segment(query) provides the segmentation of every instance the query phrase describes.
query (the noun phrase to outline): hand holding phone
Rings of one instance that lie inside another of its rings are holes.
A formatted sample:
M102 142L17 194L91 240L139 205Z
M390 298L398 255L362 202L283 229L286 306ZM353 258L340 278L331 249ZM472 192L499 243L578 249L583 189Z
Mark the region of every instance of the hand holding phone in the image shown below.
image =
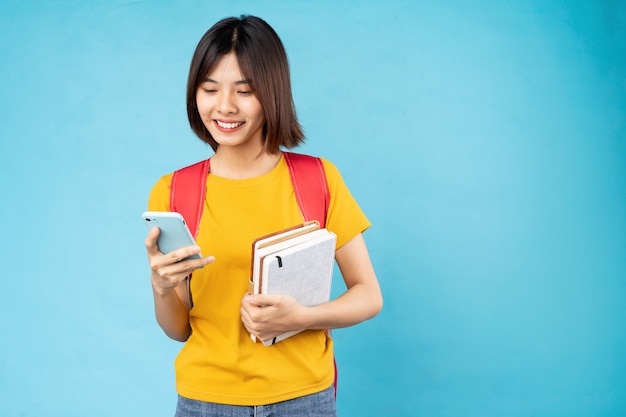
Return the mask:
M149 231L155 227L159 228L159 235L149 232L145 242L148 257L152 271L152 283L155 294L165 294L174 290L184 305L190 310L193 306L190 282L191 273L195 270L202 268L215 260L213 256L202 257L197 248L195 241L182 216L176 212L143 212L142 219ZM194 254L177 261L178 257L162 255L182 249L178 256L183 256L190 253ZM186 283L186 288L182 287L182 283ZM195 248L188 248L195 245Z
M195 241L184 220L181 214L174 212L160 212L148 211L141 214L144 222L149 231L152 227L157 227L161 230L157 240L157 245L160 251L165 254L184 247L196 245ZM190 259L199 259L203 257L200 253L181 260L182 261Z

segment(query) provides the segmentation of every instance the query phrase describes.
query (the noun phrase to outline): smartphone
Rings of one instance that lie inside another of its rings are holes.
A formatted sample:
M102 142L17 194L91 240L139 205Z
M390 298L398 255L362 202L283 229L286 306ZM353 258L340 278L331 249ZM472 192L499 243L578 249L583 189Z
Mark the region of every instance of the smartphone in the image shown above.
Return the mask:
M183 247L196 245L195 241L181 214L176 212L161 212L147 211L142 214L143 222L149 230L155 226L160 229L160 234L157 241L158 248L164 254ZM182 260L202 258L202 254L196 254Z

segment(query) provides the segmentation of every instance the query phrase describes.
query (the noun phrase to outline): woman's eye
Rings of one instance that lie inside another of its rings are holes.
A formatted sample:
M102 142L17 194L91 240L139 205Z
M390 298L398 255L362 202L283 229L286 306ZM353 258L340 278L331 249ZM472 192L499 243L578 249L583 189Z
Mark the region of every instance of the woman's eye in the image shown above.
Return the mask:
M239 91L239 94L244 95L251 95L252 93L252 91L247 90L246 90Z
M214 93L218 90L203 88L204 92L211 94L212 93Z

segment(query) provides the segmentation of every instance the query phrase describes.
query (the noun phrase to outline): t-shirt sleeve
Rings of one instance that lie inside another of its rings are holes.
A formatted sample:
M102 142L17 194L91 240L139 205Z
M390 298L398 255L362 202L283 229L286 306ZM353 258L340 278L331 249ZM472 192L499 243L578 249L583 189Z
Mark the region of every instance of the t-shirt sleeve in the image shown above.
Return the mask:
M327 160L322 159L328 182L330 193L330 204L326 228L337 235L337 247L339 248L356 236L369 228L371 224L350 192L336 166Z
M170 188L171 184L172 174L170 173L160 178L157 182L153 187L150 193L148 201L148 211L170 211Z

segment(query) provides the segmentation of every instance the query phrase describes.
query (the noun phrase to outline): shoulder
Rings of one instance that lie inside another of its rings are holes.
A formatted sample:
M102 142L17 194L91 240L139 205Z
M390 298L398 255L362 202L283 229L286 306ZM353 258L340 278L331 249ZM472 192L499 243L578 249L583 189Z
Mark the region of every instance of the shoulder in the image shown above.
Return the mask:
M318 158L322 161L324 168L325 172L326 170L327 175L340 176L340 173L336 165L332 162L327 159L323 158Z
M340 177L339 171L335 164L326 158L314 155L305 154L290 152L286 152L285 155L290 159L294 161L298 159L304 159L310 161L320 161L324 169L325 173L329 178L329 180L336 177Z
M343 177L339 169L335 163L325 158L321 157L319 158L323 165L326 178L331 190L338 186L343 187L345 186Z
M161 177L153 186L150 193L148 203L149 210L156 211L169 211L169 204L171 184L172 176L172 172Z
M152 191L162 191L166 189L169 191L171 184L173 173L168 173L159 178L157 182L153 185Z

